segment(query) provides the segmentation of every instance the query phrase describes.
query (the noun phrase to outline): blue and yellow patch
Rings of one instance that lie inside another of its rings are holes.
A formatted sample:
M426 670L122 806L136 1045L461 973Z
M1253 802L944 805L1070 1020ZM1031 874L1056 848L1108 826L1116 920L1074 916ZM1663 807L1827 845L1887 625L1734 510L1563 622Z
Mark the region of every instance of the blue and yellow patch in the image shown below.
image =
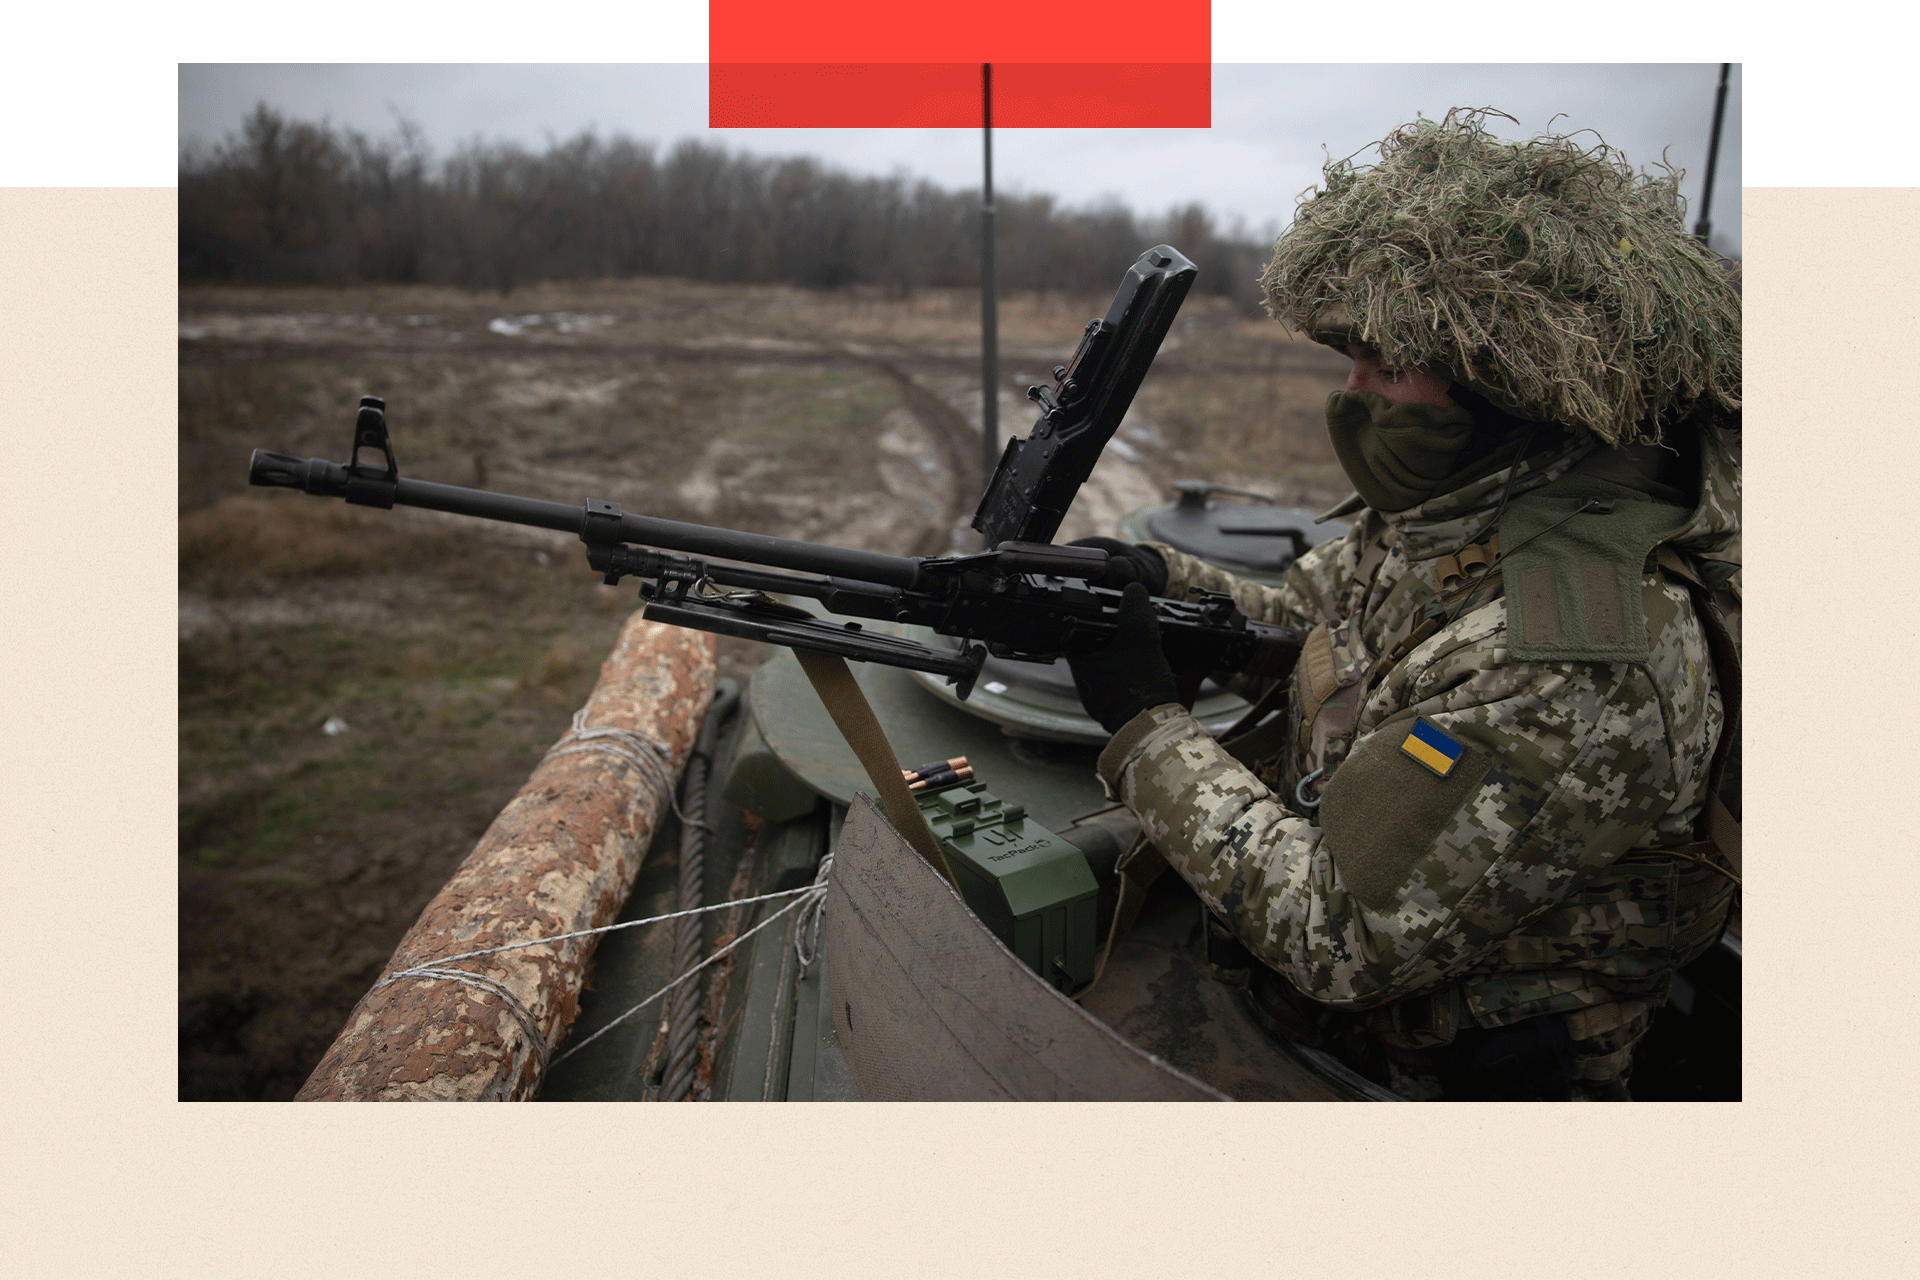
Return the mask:
M1401 751L1439 777L1445 778L1449 775L1465 751L1465 745L1438 729L1424 719L1418 719L1400 746Z

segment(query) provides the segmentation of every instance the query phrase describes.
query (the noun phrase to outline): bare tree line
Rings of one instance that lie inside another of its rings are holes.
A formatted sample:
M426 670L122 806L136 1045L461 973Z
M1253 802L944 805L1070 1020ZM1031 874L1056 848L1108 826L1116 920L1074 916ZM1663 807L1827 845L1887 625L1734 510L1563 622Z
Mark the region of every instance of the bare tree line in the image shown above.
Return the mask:
M921 287L978 285L979 191L950 191L918 179L858 177L810 158L762 158L687 139L660 155L651 143L584 133L535 152L515 143L474 139L436 160L418 129L403 121L389 138L292 119L261 103L236 132L211 148L184 152L179 176L181 280L259 283L432 283L507 291L536 281L662 275L726 282L783 282L828 289L869 284L901 297ZM1255 305L1265 246L1220 233L1205 208L1191 203L1157 219L1142 219L1123 207L1063 208L1049 195L997 196L998 259L1003 286L1094 293L1111 287L1118 268L1155 240L1174 244L1201 266L1197 287Z

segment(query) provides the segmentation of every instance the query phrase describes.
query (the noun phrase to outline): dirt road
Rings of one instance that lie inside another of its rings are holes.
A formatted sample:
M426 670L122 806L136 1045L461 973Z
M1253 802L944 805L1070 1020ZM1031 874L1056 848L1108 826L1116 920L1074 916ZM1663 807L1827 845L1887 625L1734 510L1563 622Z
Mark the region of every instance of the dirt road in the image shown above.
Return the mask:
M401 509L379 513L244 484L250 448L342 460L359 396L384 396L402 475L566 501L608 497L630 511L897 554L934 554L962 546L980 485L977 298L961 291L908 296L645 280L525 290L506 298L431 288L344 290L183 289L180 322L180 1097L281 1100L296 1090L417 913L569 721L633 600L631 586L603 587L567 536ZM1326 506L1346 492L1320 423L1320 404L1344 376L1344 361L1213 298L1191 299L1128 418L1071 512L1060 540L1113 530L1123 512L1165 498L1167 482L1194 475L1273 493L1291 506ZM1033 416L1020 391L1066 357L1107 299L1014 294L1001 300L1001 435L1026 434ZM760 656L750 644L723 640L723 674L745 676Z

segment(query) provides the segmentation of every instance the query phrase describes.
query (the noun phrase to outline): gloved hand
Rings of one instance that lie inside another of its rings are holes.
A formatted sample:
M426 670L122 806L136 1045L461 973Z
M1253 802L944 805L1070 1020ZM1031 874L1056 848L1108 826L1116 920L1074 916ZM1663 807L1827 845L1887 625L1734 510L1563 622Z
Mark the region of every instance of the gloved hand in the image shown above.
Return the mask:
M1067 656L1081 702L1089 714L1112 734L1145 709L1180 700L1175 676L1161 649L1160 631L1147 589L1137 581L1125 587L1118 613L1116 634L1107 647Z
M1096 536L1074 540L1066 545L1091 547L1107 552L1110 557L1105 575L1098 584L1121 589L1131 582L1143 583L1152 595L1164 595L1168 578L1167 566L1161 556L1153 550L1108 537Z

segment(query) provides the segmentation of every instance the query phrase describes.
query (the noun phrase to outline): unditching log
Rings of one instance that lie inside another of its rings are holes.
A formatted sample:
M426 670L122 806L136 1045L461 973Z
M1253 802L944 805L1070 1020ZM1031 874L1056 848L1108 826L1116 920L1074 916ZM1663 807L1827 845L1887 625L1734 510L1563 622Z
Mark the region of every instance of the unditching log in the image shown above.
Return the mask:
M544 1045L557 1047L578 1012L578 996L598 935L455 961L450 966L483 981L395 974L445 957L601 927L615 921L671 800L652 774L605 750L549 754L402 939L376 987L361 1000L295 1100L525 1100L538 1088ZM713 635L646 621L637 613L624 626L585 708L584 725L638 731L666 748L669 781L676 787L713 695L716 671ZM522 1007L517 1011L498 989L509 990ZM545 1045L529 1033L530 1020Z

